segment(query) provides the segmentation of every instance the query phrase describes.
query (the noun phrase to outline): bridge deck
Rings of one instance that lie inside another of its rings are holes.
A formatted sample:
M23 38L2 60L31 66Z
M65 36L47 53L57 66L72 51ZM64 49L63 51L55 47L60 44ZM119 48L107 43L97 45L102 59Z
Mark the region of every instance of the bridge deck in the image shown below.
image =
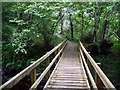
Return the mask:
M77 45L73 44L75 43L68 42L68 43L65 49L61 58L58 62L54 70L46 84L44 88L45 89L49 89L47 90L54 89L56 90L61 89L74 89L72 90L77 89L88 89L90 88L86 74L81 60L80 59L78 54Z

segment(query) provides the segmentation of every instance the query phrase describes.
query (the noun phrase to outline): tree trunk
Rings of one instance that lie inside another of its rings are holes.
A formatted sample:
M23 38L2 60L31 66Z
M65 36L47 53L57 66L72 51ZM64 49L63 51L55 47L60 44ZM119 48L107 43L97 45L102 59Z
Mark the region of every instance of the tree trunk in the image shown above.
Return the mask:
M61 19L61 34L63 34L63 19Z
M44 40L44 45L46 50L49 50L50 45L51 41L48 36L44 35L43 34Z
M94 29L93 38L93 42L97 41L96 40L96 36L97 28L97 18L96 11L95 9L94 16Z
M81 37L83 36L83 32L84 26L84 12L82 12L82 26L81 24L82 28Z
M94 29L93 38L93 42L97 42L98 38L97 40L97 36L98 24L98 17L99 19L98 15L99 9L98 2L96 2L96 4L94 8Z
M63 31L63 18L61 18L60 24L61 28L61 32L60 32L62 35ZM62 7L60 10L60 17L62 17Z
M72 41L74 37L73 32L73 25L71 17L71 15L70 13L69 20L70 18L70 23L71 35Z
M110 11L108 11L105 17L105 18L102 31L102 42L105 38L107 26L109 22L108 18L109 20Z
M103 29L102 40L106 39L105 38L106 30L108 22L106 19L104 22Z

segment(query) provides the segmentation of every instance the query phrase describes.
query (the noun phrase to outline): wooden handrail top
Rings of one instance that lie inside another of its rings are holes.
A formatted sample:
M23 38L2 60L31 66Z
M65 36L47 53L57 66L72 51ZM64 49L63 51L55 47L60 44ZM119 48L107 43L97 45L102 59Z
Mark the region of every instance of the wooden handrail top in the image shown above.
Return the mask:
M102 81L106 88L111 89L112 89L116 90L112 83L110 81L100 68L97 64L89 54L86 50L81 42L79 40L80 47L87 57L93 67L95 71L98 75Z
M64 44L67 40L66 38L64 41L59 44L51 50L44 55L36 61L27 67L19 73L6 82L2 85L0 86L0 90L4 88L10 88L14 86L16 84L27 75L29 75L32 70L36 67L47 58L54 52Z

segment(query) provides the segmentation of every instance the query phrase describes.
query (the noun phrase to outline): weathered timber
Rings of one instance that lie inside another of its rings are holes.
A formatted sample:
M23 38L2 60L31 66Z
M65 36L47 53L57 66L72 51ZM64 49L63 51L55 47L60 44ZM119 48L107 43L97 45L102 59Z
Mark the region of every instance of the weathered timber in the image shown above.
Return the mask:
M44 85L44 90L50 90L48 89L52 90L57 89L57 90L61 89L61 90L65 88L68 89L88 89L90 88L87 78L85 71L80 58L79 57L77 49L77 45L74 44L70 42L68 42L68 43L63 53L63 54L58 62L51 75L45 86Z

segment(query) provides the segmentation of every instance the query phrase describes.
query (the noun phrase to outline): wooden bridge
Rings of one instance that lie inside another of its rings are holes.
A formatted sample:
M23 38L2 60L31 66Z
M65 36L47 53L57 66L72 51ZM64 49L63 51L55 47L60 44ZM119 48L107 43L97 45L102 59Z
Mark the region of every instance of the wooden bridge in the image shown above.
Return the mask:
M5 83L1 86L0 85L0 89L10 89L26 76L30 74L31 80L31 84L32 84L29 90L37 89L37 88L44 77L46 76L48 79L43 89L46 90L65 90L63 89L72 90L76 90L87 89L85 90L93 89L97 90L102 89L115 90L115 88L113 85L97 64L86 50L81 42L80 42L77 44L75 44L69 41L65 40L64 41L48 52L43 56L34 62L22 71ZM38 78L36 78L36 68L39 64L43 62L45 60L48 66L46 68ZM54 70L50 74L50 69L54 64L55 66ZM50 61L49 57L52 57L50 56L54 54L55 57Z

